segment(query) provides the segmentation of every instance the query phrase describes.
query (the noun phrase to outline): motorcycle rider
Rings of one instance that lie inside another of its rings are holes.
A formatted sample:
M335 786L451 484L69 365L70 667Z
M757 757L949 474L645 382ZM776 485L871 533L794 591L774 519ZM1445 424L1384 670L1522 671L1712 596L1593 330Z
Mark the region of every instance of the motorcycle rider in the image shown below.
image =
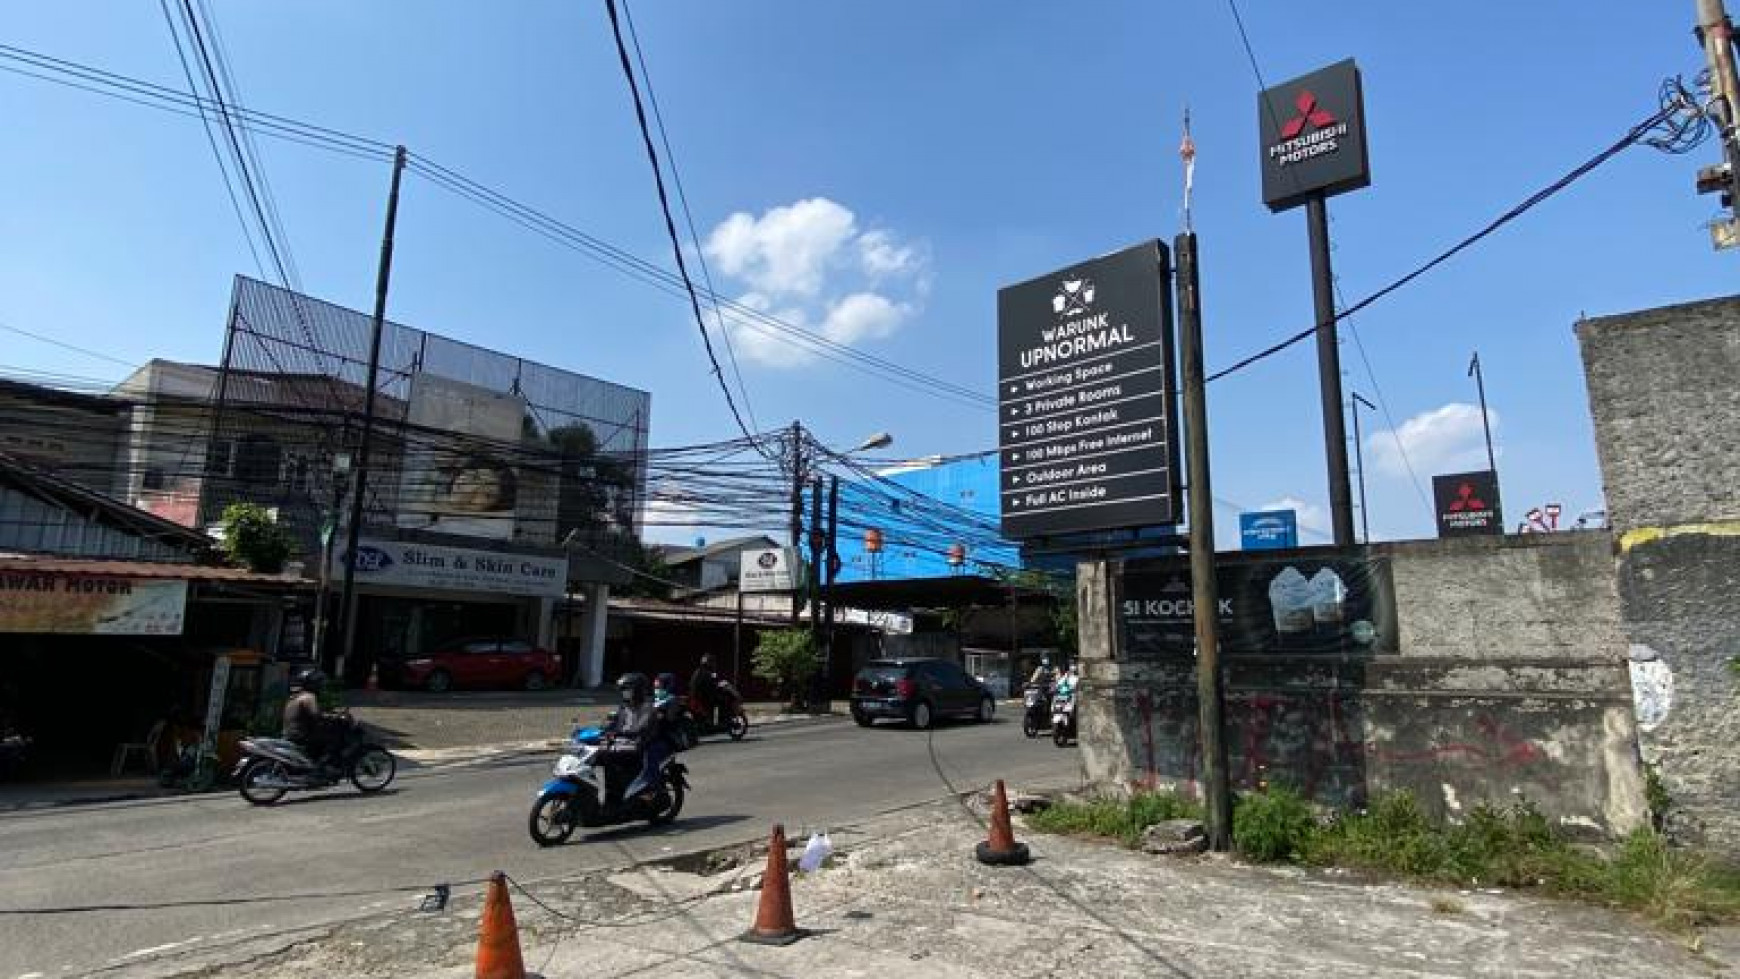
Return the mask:
M1044 655L1030 677L1029 684L1037 686L1049 696L1052 692L1052 686L1057 677L1057 672L1053 669L1049 655Z
M718 727L718 690L720 679L713 666L711 654L703 654L696 669L691 677L689 690L701 701L703 713L700 719L704 727Z
M329 721L320 708L319 696L324 689L326 681L325 674L316 667L299 671L291 680L290 687L291 694L284 707L282 737L298 745L318 767L326 768L331 741Z
M628 738L631 744L612 748L612 752L618 766L625 771L639 760L639 773L624 791L622 797L626 800L651 793L657 786L662 766L671 752L663 731L663 713L650 697L650 683L645 673L631 672L622 675L617 682L622 704L606 729L606 733L614 738Z

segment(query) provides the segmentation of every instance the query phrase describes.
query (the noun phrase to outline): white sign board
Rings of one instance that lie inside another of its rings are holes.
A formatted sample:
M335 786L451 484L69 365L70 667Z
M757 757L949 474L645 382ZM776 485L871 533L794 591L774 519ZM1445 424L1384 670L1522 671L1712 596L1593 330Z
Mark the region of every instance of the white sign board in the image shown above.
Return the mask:
M355 579L359 585L426 588L465 592L482 592L515 596L562 597L567 579L567 558L426 545L413 542L364 539L359 543ZM331 572L336 581L344 572L346 554L335 550Z
M801 586L803 579L802 564L794 548L768 548L741 552L740 589L743 593L778 592L790 592Z
M913 619L911 615L897 612L868 610L845 607L836 610L836 621L852 624L869 626L887 634L907 635L913 633Z

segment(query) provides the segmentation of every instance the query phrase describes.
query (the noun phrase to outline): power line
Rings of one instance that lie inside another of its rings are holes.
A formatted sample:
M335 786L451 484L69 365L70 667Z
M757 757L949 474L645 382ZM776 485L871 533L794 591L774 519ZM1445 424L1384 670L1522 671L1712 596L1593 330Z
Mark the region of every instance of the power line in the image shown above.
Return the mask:
M714 375L724 395L727 406L740 431L747 437L754 438L752 430L742 417L715 353L700 306L700 301L687 267L680 238L675 225L658 155L651 136L646 112L621 29L616 0L605 1L623 73L631 94L645 151L654 176L655 186L666 229L681 278Z
M712 297L714 317L727 351L728 359L751 424L760 429L749 394L742 376L729 330L726 325L705 255L705 251L694 222L679 168L662 116L662 112L643 53L629 2L624 0L623 12L653 115L671 172L678 199L708 294Z
M93 350L75 345L0 322L0 329L74 352L113 363L130 369L137 365L132 362Z
M559 245L575 251L635 280L682 298L690 288L676 274L558 220L427 157L413 154L411 169L451 193L467 199ZM817 357L929 396L987 411L995 409L995 399L977 389L961 386L833 340L707 289L702 295L739 326L793 345ZM197 109L216 108L216 102L201 96L0 43L0 58L27 65L36 71L0 64L1 70L197 119ZM393 147L382 141L230 103L225 107L241 129L359 159L381 162L391 159Z
M1621 138L1557 180L1538 191L1477 231L1441 252L1423 264L1356 303L1337 312L1330 322L1343 320L1387 297L1518 218L1644 138L1652 130L1678 113L1678 104L1662 108L1632 128ZM1315 324L1209 375L1207 381L1211 382L1235 373L1278 353L1314 335L1319 327Z

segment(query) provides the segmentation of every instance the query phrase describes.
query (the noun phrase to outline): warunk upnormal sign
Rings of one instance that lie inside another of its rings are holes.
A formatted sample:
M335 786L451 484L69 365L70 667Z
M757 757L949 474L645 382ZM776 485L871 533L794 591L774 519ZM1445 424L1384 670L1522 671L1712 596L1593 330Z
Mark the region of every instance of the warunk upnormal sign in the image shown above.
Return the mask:
M1003 289L998 293L1000 494L1003 535L1013 539L1174 524L1178 521L1175 419L1173 415L1172 322L1166 289L1169 257L1162 242L1152 241Z

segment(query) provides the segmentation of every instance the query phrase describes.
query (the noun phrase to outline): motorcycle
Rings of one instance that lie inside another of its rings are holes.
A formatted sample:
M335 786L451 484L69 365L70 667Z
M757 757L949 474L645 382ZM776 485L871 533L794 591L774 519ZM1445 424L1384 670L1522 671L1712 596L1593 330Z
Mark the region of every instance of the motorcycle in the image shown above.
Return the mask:
M396 758L384 748L369 741L363 726L346 712L327 718L325 722L340 729L328 759L323 763L311 758L293 741L271 738L244 739L238 744L243 756L232 773L242 797L254 805L271 805L293 790L316 790L332 787L347 777L360 792L368 794L380 791L391 783L396 773Z
M673 754L662 763L659 784L650 798L622 799L623 792L635 777L624 767L605 764L610 742L599 728L585 728L575 731L565 752L555 764L550 778L538 792L528 819L529 834L538 845L547 847L564 843L578 827L600 827L644 820L655 827L669 824L680 814L688 788L687 769Z
M723 723L718 722L711 714L707 705L698 693L691 692L687 700L686 716L683 722L691 735L690 744L698 743L699 737L712 734L725 733L733 740L741 740L748 732L749 724L741 696L730 683L721 681L716 689L717 712L724 717Z
M1075 691L1059 691L1053 701L1051 718L1053 742L1059 748L1067 747L1076 734Z
M1030 683L1024 686L1024 700L1023 733L1027 738L1036 738L1040 732L1049 728L1052 714L1051 701L1044 686Z

